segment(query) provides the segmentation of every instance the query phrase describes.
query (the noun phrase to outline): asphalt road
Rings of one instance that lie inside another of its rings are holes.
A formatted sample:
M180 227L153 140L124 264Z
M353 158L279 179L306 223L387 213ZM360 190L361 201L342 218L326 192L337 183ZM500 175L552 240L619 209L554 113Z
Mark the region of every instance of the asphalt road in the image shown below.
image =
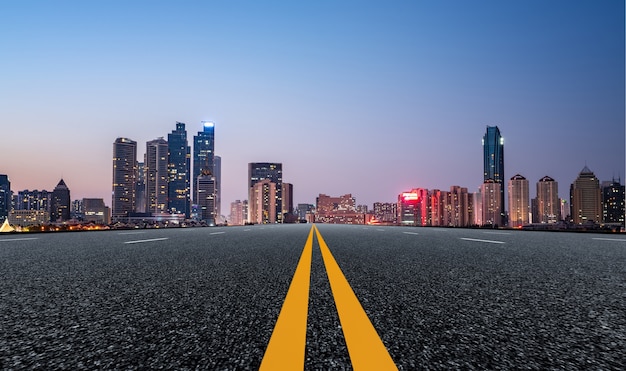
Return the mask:
M232 227L65 233L0 235L0 369L258 369L310 230L310 225L272 226ZM624 369L626 356L626 235L617 235L423 228L321 225L317 226L398 369ZM351 369L351 363L317 241L313 248L306 343L305 369Z

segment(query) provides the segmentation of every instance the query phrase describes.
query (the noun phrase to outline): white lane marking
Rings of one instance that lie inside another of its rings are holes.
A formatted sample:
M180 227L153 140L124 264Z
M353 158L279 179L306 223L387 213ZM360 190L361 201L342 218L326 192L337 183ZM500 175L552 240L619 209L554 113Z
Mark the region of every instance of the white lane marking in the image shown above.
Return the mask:
M150 242L167 240L170 238L155 238L155 239L137 240L131 241L127 241L123 243L127 244L142 243L146 242Z
M418 233L414 232L403 232L401 233L413 235L418 235Z
M209 234L211 235L223 234L226 232L223 231L221 232L213 232Z
M9 241L23 241L32 240L36 240L39 238L34 238L34 237L32 238L20 238L4 239L0 239L0 242Z
M385 229L381 229L379 228L376 230L381 231L385 231Z
M512 233L502 232L482 232L485 234L503 235L509 235Z
M626 242L626 239L622 239L606 238L591 238L594 240L611 241L615 241Z
M126 235L143 234L147 232L144 231L141 231L137 232L131 232L117 233L120 235Z
M482 242L499 244L503 244L506 243L502 241L488 240L478 239L466 238L459 238L462 240L477 242Z
M251 229L244 229L244 231L251 231Z

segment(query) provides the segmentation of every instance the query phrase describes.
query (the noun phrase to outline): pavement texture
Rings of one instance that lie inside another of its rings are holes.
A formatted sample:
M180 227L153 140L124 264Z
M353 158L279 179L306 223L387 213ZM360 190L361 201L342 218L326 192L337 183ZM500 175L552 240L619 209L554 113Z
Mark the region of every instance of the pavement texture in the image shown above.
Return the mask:
M0 235L0 369L184 369L241 370L259 367L311 225L264 226L39 234L26 235L35 239L21 240L25 235ZM495 232L480 230L318 225L320 231L399 369L593 369L618 370L626 368L626 236L515 231ZM351 363L317 243L313 252L305 366L307 370L351 369Z

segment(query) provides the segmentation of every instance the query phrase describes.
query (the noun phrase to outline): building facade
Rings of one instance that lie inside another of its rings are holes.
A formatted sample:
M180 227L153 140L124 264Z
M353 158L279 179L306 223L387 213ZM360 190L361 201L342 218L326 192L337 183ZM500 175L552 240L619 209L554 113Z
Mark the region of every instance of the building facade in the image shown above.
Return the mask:
M496 227L501 226L502 218L501 189L501 184L492 180L487 180L481 187L480 192L482 196L482 225L485 226Z
M496 224L501 226L505 225L506 221L504 206L505 202L504 153L504 140L497 126L487 126L487 128L482 141L483 149L484 171L484 182L492 181L500 184L500 199L499 203L501 211L501 214Z
M127 138L117 138L113 145L113 167L112 214L112 219L117 220L121 218L126 217L131 213L136 211L136 204L137 200L136 187L138 170L137 155L137 143Z
M276 209L273 214L276 215L276 222L282 222L282 163L255 162L255 163L248 163L248 176L249 206L251 210L249 217L256 219L256 214L252 212L252 209L256 207L252 202L254 198L254 185L260 181L267 180L275 184L276 187L275 198L272 203ZM252 218L250 221L253 222Z
M63 179L62 178L54 189L52 193L51 202L51 209L50 214L51 218L51 222L61 222L65 221L70 220L70 210L71 204L70 191Z
M214 175L215 139L215 123L207 121L201 121L202 131L199 131L193 139L193 166L192 177L194 186L197 178L202 175L202 171L206 170ZM193 194L194 195L193 202L194 204L199 201L194 197L198 194L194 189Z
M609 184L602 188L603 223L618 223L624 226L625 218L625 186L620 184L620 181L614 179Z
M153 213L166 213L168 204L168 150L168 142L161 137L157 139L147 142L144 164L145 170L146 196L146 212Z
M249 202L251 209L250 213L252 218L251 222L255 224L272 224L277 222L277 212L279 209L276 204L277 184L267 179L262 179L254 184L252 188L251 199Z
M592 222L599 223L602 219L602 211L601 192L599 180L586 165L579 174L576 180L571 184L570 191L571 219L576 224L582 224L586 222Z
M244 203L240 199L230 203L230 216L228 222L229 225L244 225L246 221L244 217Z
M191 160L190 147L188 146L187 135L184 123L176 122L176 128L168 136L168 194L167 203L168 201L167 211L172 214L184 214L186 218L189 218L190 212L190 166Z
M356 199L350 194L346 194L338 197L334 197L323 194L319 194L316 200L315 222L334 224L365 224L365 213L359 213L356 209Z
M517 174L510 179L508 184L509 210L509 227L518 228L523 226L529 224L529 219L530 211L529 207L530 203L529 196L529 183L527 179L519 174Z
M204 170L196 180L195 188L196 192L196 199L198 203L198 218L203 221L204 221L209 225L214 225L217 223L216 216L216 207L215 203L216 193L216 180L209 170Z
M10 210L11 212L11 206L12 200L10 180L9 181L8 175L4 174L0 174L0 223L3 223L6 218L7 220Z
M561 214L561 203L558 196L558 183L552 178L548 176L545 176L537 182L536 187L537 195L535 203L536 210L533 213L533 223L555 223L562 219Z
M288 213L294 213L293 194L293 185L290 183L282 183L282 188L281 192L282 198L282 208L281 212L283 216Z
M392 203L374 202L373 207L374 218L378 223L389 224L395 224L397 220L397 203Z
M97 224L102 224L106 225L111 223L110 209L106 206L103 199L99 198L82 198L82 213L84 221L89 222L93 222Z

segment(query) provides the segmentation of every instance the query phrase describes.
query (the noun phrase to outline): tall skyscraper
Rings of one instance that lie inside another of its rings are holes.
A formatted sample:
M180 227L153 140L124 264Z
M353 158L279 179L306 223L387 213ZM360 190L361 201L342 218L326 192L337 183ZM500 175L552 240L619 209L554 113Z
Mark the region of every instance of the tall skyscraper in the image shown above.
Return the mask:
M146 194L145 169L144 162L137 162L137 179L135 188L136 194L136 204L135 211L139 213L146 213L146 201L147 203Z
M603 221L606 223L621 223L624 227L625 217L625 186L620 184L620 180L614 180L602 188Z
M176 214L184 214L187 219L190 214L190 167L191 157L187 139L187 134L184 123L176 122L176 128L168 136L168 204L167 209L169 213Z
M472 222L470 219L470 207L469 209L471 193L469 195L467 188L458 186L451 186L448 195L448 208L446 208L449 214L448 220L449 226L462 227L469 226Z
M245 221L244 216L244 203L240 200L236 200L230 204L230 216L228 221L229 225L244 225Z
M210 225L214 225L217 223L216 216L216 207L215 203L216 193L216 180L209 170L203 170L199 177L196 180L195 186L198 209L198 215L199 219L204 221Z
M509 180L508 186L509 200L509 226L514 228L529 224L529 183L527 179L521 175L517 174Z
M216 213L218 220L221 219L222 214L221 213L221 156L214 156L213 173L216 179Z
M193 153L193 170L192 175L194 186L196 183L196 179L202 174L202 170L208 170L211 174L215 174L214 171L215 130L215 125L213 122L203 121L201 122L203 130L198 132L198 135L194 136ZM195 196L197 196L197 193L194 189L193 194L194 196L193 201L194 205L198 202Z
M533 213L533 223L555 223L561 219L561 203L558 196L558 183L552 178L548 176L545 176L539 180L536 185L537 192L536 203L536 213Z
M162 137L148 142L147 143L146 153L144 163L146 178L145 176L146 188L146 211L153 213L162 213L167 211L168 199L168 143Z
M505 197L504 184L505 180L504 175L504 140L497 126L487 126L487 129L482 141L483 148L484 170L484 182L491 180L496 183L500 183L500 200L501 214L499 219L496 224L503 226L506 222L504 209L505 201Z
M117 138L113 145L113 182L112 217L113 221L129 216L127 214L135 211L137 199L136 191L137 173L138 169L137 160L137 143L127 138Z
M10 182L8 176L5 174L0 174L0 223L3 223L6 218L7 220L10 210L11 212L11 199L12 199L11 195Z
M602 210L600 185L598 179L592 171L586 165L579 174L576 180L571 184L570 193L571 216L574 223L581 224L588 221L592 221L597 223L601 222Z
M70 191L63 179L62 178L54 189L52 193L51 206L51 222L66 221L70 219L70 206L71 204Z
M256 183L266 179L276 184L275 200L273 202L276 208L275 213L277 222L282 222L282 217L281 213L282 209L282 163L275 163L260 162L256 163L249 163L248 170L249 205L250 209L249 217L254 218L253 211L254 205L252 204L253 194L253 188Z

